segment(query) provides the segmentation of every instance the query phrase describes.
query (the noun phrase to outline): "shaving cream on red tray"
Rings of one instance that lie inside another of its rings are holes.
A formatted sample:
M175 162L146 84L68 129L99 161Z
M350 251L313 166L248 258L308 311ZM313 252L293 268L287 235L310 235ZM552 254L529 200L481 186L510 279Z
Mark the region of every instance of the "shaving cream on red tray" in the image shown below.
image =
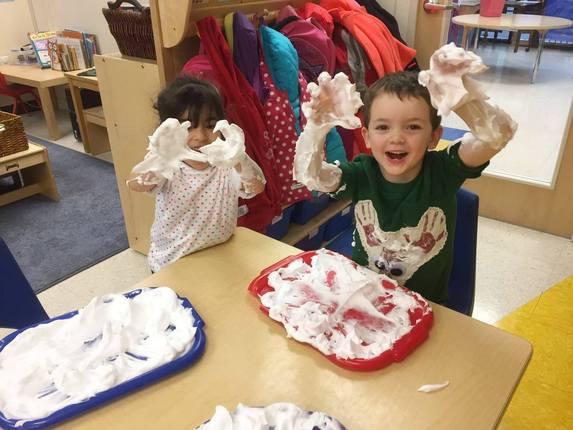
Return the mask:
M403 359L414 349L427 338L433 319L432 307L422 296L399 285L389 278L358 265L344 256L328 250L322 249L289 257L264 270L249 286L249 290L260 299L263 311L273 319L283 324L287 332L287 336L311 345L336 364L352 370L376 370Z

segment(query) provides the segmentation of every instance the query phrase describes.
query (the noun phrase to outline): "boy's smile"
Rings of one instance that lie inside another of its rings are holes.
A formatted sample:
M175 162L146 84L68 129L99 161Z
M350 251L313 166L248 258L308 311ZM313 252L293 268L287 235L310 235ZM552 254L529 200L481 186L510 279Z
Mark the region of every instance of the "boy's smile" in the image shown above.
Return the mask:
M398 96L393 94L381 93L374 100L371 107L370 122L362 131L367 147L371 148L373 156L377 160L384 178L391 182L398 183L406 183L414 179L420 171L426 151L436 146L442 134L442 127L432 130L430 118L430 108L423 99L414 97L405 97L401 100Z

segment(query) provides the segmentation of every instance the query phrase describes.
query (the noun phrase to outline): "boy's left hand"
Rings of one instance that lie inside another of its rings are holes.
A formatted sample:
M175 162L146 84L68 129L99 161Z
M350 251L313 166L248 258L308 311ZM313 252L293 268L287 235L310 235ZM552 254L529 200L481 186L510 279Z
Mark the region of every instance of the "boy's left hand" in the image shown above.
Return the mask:
M441 47L433 53L430 59L430 69L419 72L419 83L427 88L430 93L433 106L437 109L439 115L447 115L461 105L472 100L484 100L488 98L480 87L478 83L468 76L482 73L489 68L483 62L481 58L472 52L456 47L454 42Z

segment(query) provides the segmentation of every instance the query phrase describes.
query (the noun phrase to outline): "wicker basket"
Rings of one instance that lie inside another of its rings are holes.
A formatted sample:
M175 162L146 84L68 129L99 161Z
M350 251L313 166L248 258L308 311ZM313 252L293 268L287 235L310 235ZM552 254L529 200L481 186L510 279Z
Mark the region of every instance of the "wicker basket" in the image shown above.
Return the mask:
M28 141L21 118L17 115L12 114L0 111L0 158L19 152L24 151L28 149Z
M135 0L119 0L115 2L108 2L108 8L103 8L102 11L108 23L111 33L116 41L120 51L124 55L135 57L151 59L156 59L151 19L151 12L149 7L143 7ZM118 7L125 2L132 4L135 7Z

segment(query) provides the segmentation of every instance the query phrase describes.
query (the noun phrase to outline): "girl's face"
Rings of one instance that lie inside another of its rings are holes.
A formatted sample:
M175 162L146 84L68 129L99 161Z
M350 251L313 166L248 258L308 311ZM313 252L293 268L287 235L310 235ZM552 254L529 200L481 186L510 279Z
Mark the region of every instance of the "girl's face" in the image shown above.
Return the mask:
M212 118L208 109L203 108L199 116L198 124L193 123L191 119L192 115L191 116L187 110L182 116L184 118L179 120L188 120L192 123L188 129L188 138L187 143L189 148L196 150L215 141L219 134L212 131L219 119Z
M192 119L193 115L190 115L189 110L185 111L183 115L178 119L182 122L186 121L192 122L188 129L188 135L187 144L189 148L196 151L200 148L214 142L220 134L212 131L219 119L212 118L209 109L203 108L199 116L198 124L193 123ZM192 167L199 170L205 170L210 164L192 160L186 160L185 162Z
M408 97L401 100L396 95L383 93L375 98L372 104L370 123L362 131L367 146L372 149L372 154L378 163L385 180L396 183L406 183L414 179L421 170L425 153L436 146L442 134L442 127L432 130L430 115L430 108L422 98Z

